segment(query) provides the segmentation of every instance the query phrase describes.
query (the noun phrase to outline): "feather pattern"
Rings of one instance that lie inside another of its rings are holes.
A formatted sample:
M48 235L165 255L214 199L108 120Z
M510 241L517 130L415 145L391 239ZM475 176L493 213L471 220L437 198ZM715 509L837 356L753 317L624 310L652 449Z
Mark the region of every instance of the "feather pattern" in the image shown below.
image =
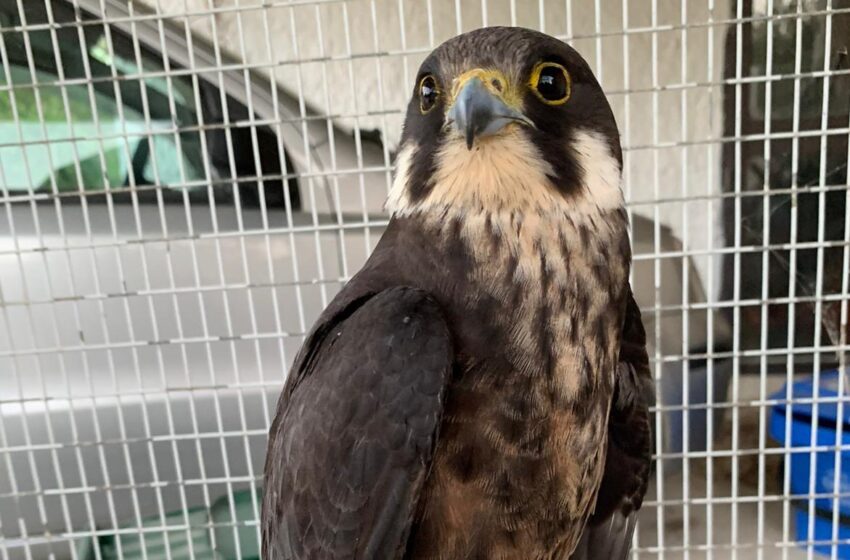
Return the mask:
M404 550L420 489L426 477L442 415L442 401L452 365L451 344L446 324L435 302L421 291L398 287L355 302L356 309L326 317L306 345L297 384L282 401L271 433L263 508L263 557L271 560L369 558L396 558Z
M625 560L628 556L640 506L649 481L652 447L649 408L654 393L646 348L646 337L638 306L630 292L623 327L614 397L608 423L608 449L604 475L601 483L595 511L588 522L572 560Z

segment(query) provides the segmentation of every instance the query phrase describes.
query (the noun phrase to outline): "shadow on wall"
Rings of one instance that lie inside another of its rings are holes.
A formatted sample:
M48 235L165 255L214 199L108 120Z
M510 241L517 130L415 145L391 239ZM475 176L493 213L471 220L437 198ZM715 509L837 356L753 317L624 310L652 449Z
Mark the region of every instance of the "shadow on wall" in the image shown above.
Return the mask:
M850 120L850 58L850 14L845 11L829 16L832 43L826 45L828 16L818 11L819 2L802 2L803 17L784 18L771 22L758 19L742 24L740 38L735 25L728 29L724 78L757 78L724 88L724 136L751 138L740 142L723 143L723 190L740 196L726 198L723 211L726 245L735 248L737 238L742 251L724 257L722 299L754 302L741 307L741 349L756 349L761 347L762 298L778 300L767 306L768 348L826 346L839 345L840 306L846 221L848 135L844 130ZM825 297L821 336L816 340L814 299ZM743 2L744 18L764 16L764 6L749 1ZM779 2L776 14L795 14L796 2ZM793 358L800 369L812 370L810 354ZM789 297L799 299L789 334ZM840 0L832 4L834 8L850 9L850 1ZM740 39L743 55L739 65L734 53ZM807 49L805 56L796 57L798 40ZM736 293L734 284L736 266L740 271L740 284ZM766 52L769 31L773 42L772 52ZM767 75L781 75L782 79L764 80ZM819 261L817 243L825 245ZM837 72L825 80L823 71ZM835 361L827 355L826 363Z

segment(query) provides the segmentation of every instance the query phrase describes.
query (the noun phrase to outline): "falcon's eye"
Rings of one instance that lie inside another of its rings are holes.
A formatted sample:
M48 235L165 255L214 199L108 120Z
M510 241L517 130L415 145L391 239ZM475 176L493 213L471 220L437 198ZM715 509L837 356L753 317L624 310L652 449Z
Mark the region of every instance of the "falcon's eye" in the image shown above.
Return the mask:
M550 105L560 105L564 103L569 99L571 92L571 81L570 76L566 69L560 64L552 62L543 62L537 64L532 73L530 84L532 89L541 100Z
M419 86L420 106L420 110L423 115L427 113L435 106L439 94L439 90L435 78L430 74L423 77L420 82Z

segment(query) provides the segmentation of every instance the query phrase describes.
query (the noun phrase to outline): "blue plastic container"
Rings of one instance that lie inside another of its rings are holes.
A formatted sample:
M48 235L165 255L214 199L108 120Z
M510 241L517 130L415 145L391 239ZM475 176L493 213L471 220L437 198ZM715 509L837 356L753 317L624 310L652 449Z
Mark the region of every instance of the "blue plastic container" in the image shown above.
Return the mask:
M775 400L791 400L793 404L783 403L773 406L770 422L770 435L784 446L787 438L791 448L789 465L791 499L795 499L796 541L832 541L832 506L836 503L841 516L838 531L838 539L850 539L850 524L845 516L850 516L850 399L844 403L841 420L838 416L838 406L836 402L819 402L817 408L817 428L812 441L815 411L812 402L797 402L811 399L816 396L820 399L833 399L838 397L838 371L831 371L820 374L819 391L815 391L813 378L793 383L790 392L786 392L786 387L770 396ZM814 467L814 494L833 494L837 482L839 493L843 495L835 502L830 496L814 499L816 511L813 534L808 534L810 495L810 473ZM817 446L835 446L838 441L837 427L842 424L841 445L848 448L841 452L840 474L836 477L836 450L828 450L815 453L813 462L809 449L813 443ZM850 559L850 545L838 546L838 557ZM830 555L830 545L814 547L816 551ZM790 431L785 428L790 415ZM792 449L798 447L805 448L797 452Z
M814 524L811 540L823 543L828 543L832 541L832 514L817 510L814 516ZM794 517L795 521L795 541L804 542L808 541L808 526L810 517L807 508L795 507ZM837 535L837 540L841 541L850 539L850 525L845 518L840 520ZM837 558L850 559L850 545L837 545ZM831 556L831 544L820 544L813 547L815 552L827 556Z

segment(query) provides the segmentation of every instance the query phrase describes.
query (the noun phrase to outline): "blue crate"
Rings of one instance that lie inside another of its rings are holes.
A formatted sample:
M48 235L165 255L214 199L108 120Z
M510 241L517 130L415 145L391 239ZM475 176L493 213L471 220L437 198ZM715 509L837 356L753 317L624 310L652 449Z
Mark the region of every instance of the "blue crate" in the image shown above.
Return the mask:
M810 517L807 509L796 507L794 516L795 522L795 540L802 543L810 540L821 543L829 543L833 540L832 533L833 524L832 515L821 511L815 511L812 538L808 537L808 525ZM850 521L843 517L839 522L836 540L841 541L850 541ZM837 558L844 559L850 559L850 544L841 544L836 547ZM813 548L815 552L827 556L831 556L831 544L816 544ZM800 546L805 549L805 544Z
M850 516L850 400L845 401L840 422L837 402L820 402L817 407L817 428L812 442L812 430L814 426L814 405L810 402L796 402L801 399L811 399L816 396L821 399L838 397L838 371L830 371L820 374L819 390L815 391L814 380L810 378L791 384L791 392L786 392L787 386L772 395L771 399L793 401L790 405L784 402L773 406L770 421L770 435L784 447L788 435L791 451L787 467L790 471L790 497L795 500L796 538L801 541L818 540L830 541L832 537L832 506L837 503L840 516L838 539L850 539L850 522L845 516ZM815 472L814 494L833 494L837 477L838 491L842 495L835 503L830 496L814 499L816 514L814 524L814 534L809 538L808 531L810 497L809 480L812 466ZM849 450L841 452L840 476L835 477L836 455L834 450L823 451L812 454L807 450L793 451L796 447L809 448L813 443L818 446L834 446L838 443L837 425L842 424L841 445ZM839 546L838 558L850 558L850 545ZM830 554L830 546L815 546L817 551ZM790 434L786 433L786 422L790 414Z

